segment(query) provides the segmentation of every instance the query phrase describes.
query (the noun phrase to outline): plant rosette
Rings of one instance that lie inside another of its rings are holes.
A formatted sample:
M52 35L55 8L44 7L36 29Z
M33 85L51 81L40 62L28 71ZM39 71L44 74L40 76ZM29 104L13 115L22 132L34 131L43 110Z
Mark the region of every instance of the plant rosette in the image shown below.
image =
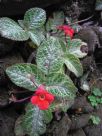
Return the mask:
M0 32L1 36L12 40L19 41L25 41L29 39L36 45L37 45L36 56L35 60L36 64L25 63L21 64L16 64L11 66L6 69L6 73L13 83L18 86L24 88L29 91L34 93L30 100L25 109L25 114L20 117L20 122L22 123L17 122L15 126L15 132L16 136L24 135L37 136L44 134L46 131L46 124L50 123L53 117L52 111L53 113L57 109L66 112L72 104L76 96L77 89L73 82L69 76L65 71L65 67L77 77L81 77L83 74L83 68L80 59L84 57L88 54L81 50L83 46L87 47L87 44L79 39L72 39L74 34L74 30L70 26L64 25L64 14L61 12L54 13L53 19L48 20L46 24L46 13L43 9L39 8L32 8L25 12L24 20L18 20L18 23L13 20L9 18L5 17L0 18ZM62 30L61 36L58 32L58 37L49 34L52 29L55 30ZM46 30L44 29L46 26ZM24 132L22 135L22 131ZM64 36L63 34L64 31Z

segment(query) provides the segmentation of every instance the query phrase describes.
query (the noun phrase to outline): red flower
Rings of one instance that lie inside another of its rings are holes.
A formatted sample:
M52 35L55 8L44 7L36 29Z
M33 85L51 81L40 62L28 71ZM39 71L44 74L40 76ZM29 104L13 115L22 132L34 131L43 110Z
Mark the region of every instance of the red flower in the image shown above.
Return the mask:
M67 25L60 25L62 26L58 26L57 29L62 30L63 30L66 36L70 36L72 38L74 34L74 29L73 29Z
M45 87L42 85L40 85L37 89L35 93L35 96L32 96L31 101L31 103L38 106L40 110L47 110L48 109L50 104L54 101L54 96L46 90L45 91Z

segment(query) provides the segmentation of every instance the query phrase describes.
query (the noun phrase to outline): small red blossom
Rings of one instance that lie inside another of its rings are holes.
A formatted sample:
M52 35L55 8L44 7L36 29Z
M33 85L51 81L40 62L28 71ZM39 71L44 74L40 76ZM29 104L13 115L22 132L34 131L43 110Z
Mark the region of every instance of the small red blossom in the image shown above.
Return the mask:
M70 36L72 38L74 34L74 29L70 27L67 25L60 25L62 26L58 26L57 29L64 31L64 32L66 36Z
M40 110L47 110L52 102L54 101L54 95L53 95L46 90L45 91L45 87L42 85L40 85L37 89L35 93L35 96L32 96L31 101L31 102L33 105L37 105L38 106Z

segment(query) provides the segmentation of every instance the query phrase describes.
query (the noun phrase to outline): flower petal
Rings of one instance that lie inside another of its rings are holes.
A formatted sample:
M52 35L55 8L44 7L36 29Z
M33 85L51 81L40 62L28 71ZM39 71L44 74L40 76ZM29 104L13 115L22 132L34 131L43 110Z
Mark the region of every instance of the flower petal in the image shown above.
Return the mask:
M38 101L38 103L37 104L40 110L47 110L49 107L49 102L45 100L43 101Z
M40 85L36 90L35 94L38 95L47 93L46 92L44 85Z
M32 96L31 101L32 104L36 105L37 104L39 100L38 96Z
M63 30L68 30L72 28L67 25L63 25Z
M56 27L58 28L56 29L63 30L63 25L61 25Z
M48 94L47 92L46 97L45 99L50 103L54 101L54 95L53 95L49 93Z
M69 30L65 30L64 33L65 31L65 35L70 36L72 38L73 37L73 33Z
M73 30L72 27L70 31L74 34L74 28Z

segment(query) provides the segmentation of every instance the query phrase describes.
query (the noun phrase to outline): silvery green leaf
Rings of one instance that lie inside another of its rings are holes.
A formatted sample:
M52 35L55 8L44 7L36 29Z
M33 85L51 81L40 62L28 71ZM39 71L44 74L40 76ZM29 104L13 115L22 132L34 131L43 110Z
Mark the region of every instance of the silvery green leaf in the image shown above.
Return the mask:
M37 44L35 45L40 46L41 42L45 39L45 36L42 34L44 33L38 30L32 30L34 31L30 31L28 32L30 36L30 38L34 44Z
M46 87L50 93L54 94L55 96L65 98L69 98L69 100L72 99L74 99L77 89L70 78L71 77L69 77L64 74L58 73L55 73L51 74L47 76Z
M18 24L19 23L17 23L13 20L9 18L5 17L1 17L3 18L0 18L0 32L1 36L12 40L19 41L24 41L29 39L29 33L28 35L27 31L23 30Z
M31 136L38 136L44 133L45 133L46 129L46 124L50 122L52 119L52 115L51 111L47 110L40 110L38 107L31 104L28 104L26 108L26 112L22 120L22 126L26 134L29 134Z
M40 8L32 8L27 11L26 12L24 16L24 23L27 29L28 30L32 30L43 26L46 20L46 14L45 10L44 10Z
M83 69L82 64L81 64L79 59L75 56L72 54L68 54L67 52L67 54L63 56L63 61L69 70L74 73L77 77L81 76L83 73Z
M59 111L67 112L67 110L71 107L74 102L74 99L70 98L66 97L68 98L64 98L58 97L60 98L56 98L52 104L50 106L49 110L54 111L58 110Z
M24 29L25 29L24 21L22 20L18 20L19 25Z
M29 90L34 91L35 91L36 87L37 86L38 86L43 83L43 82L45 78L44 74L38 69L36 65L32 64L28 64L24 63L26 64L16 64L11 66L7 68L6 72L9 77L13 83L14 83L18 86L23 87Z
M62 25L63 25L64 21L64 13L62 11L58 11L53 13L53 17L48 19L48 20L46 24L46 30L48 31L56 29L57 26Z
M55 72L59 72L59 71L61 72L62 71L63 63L61 57L61 56L63 53L61 46L58 40L59 39L57 39L53 37L49 37L48 39L43 41L43 43L39 47L37 51L37 64L38 68L42 70L45 74L49 74Z
M88 52L84 51L83 47L84 48L88 48L86 43L81 41L80 39L72 39L71 41L71 45L69 46L68 51L69 53L74 55L79 58L82 58L86 56Z

